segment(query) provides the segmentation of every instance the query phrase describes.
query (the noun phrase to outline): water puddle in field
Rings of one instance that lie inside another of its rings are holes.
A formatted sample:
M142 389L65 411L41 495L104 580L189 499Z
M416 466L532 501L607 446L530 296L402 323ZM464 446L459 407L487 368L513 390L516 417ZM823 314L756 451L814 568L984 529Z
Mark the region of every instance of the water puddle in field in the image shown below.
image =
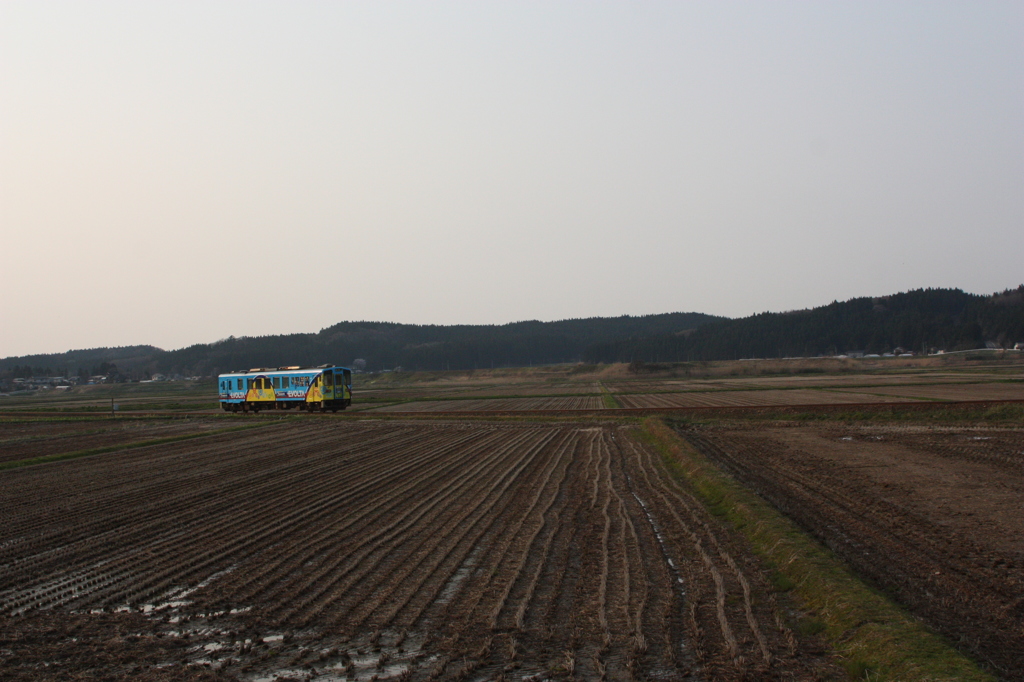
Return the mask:
M444 587L435 602L439 604L448 604L452 599L463 583L473 571L476 566L480 548L475 548L455 573L449 580Z
M124 574L111 574L100 570L109 561L100 561L92 566L75 571L40 584L20 589L11 589L0 592L0 612L10 609L10 615L19 615L33 609L46 609L60 606L86 596L96 591L116 583Z
M340 682L344 680L391 680L404 679L414 670L425 670L435 659L421 652L421 637L408 636L404 631L385 630L371 635L365 634L354 640L321 637L317 632L293 633L288 637L279 634L263 636L262 642L271 643L270 650L280 652L281 662L276 666L272 661L258 665L260 670L241 675L232 670L239 678L248 682L274 682L278 680L316 680L320 682Z
M681 596L685 599L686 593L684 581L675 564L668 552L667 546L659 526L644 501L640 498L636 492L632 492L632 495L642 508L653 530L658 541L664 557L677 583L680 587L678 589Z
M175 611L192 603L187 597L208 586L216 580L232 572L237 568L237 563L206 578L192 587L177 587L173 588L160 597L156 603L141 604L138 609L140 612L148 614L168 610Z

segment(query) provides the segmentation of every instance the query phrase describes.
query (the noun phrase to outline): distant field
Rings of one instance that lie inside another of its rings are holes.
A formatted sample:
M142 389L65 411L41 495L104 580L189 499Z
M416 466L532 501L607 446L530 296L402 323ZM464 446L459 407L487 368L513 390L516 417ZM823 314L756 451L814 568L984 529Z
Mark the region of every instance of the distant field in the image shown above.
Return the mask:
M805 405L835 405L842 404L908 402L914 399L901 397L882 397L869 394L856 394L822 390L796 389L798 390L746 390L648 394L644 395L617 395L616 398L623 407L633 408L682 407L739 407Z
M883 386L866 389L853 389L850 393L884 395L937 400L1024 400L1024 381L1009 383L959 384L911 386L899 386L893 387Z
M429 401L405 403L381 408L374 412L422 412L497 411L560 410L569 411L603 409L602 400L598 397L556 397L552 398L526 398L506 399Z
M815 375L793 375L773 377L742 377L715 379L685 380L679 379L645 380L605 382L609 388L618 393L677 392L723 390L825 388L856 388L861 387L972 383L995 381L1004 381L1010 378L1024 379L1024 371L1013 374L962 371L964 372L898 372L871 374Z
M74 387L68 390L41 390L28 394L0 397L0 411L9 410L68 412L111 412L112 402L121 410L206 410L216 408L218 399L215 381L202 382L167 382L112 384Z

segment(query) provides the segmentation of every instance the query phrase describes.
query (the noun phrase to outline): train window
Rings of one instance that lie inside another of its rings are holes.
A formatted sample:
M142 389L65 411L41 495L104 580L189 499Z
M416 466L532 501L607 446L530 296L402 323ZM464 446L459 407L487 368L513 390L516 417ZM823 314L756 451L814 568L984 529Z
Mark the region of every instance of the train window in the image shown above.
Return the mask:
M333 374L329 372L326 372L323 374L325 386L333 387L333 380Z
M238 379L237 380L237 390L241 390L242 388L242 384L243 380L240 378Z

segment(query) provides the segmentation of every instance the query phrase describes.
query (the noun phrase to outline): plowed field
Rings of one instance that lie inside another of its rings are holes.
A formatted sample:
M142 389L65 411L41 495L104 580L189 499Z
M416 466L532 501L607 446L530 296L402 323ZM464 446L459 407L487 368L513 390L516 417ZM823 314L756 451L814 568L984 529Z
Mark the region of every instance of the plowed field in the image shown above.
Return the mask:
M0 668L7 679L129 678L134 679L269 679L278 677L337 679L604 679L812 679L835 672L807 641L794 636L759 570L738 542L621 426L369 422L301 420L265 428L0 472Z
M814 534L862 574L906 605L918 616L1009 679L1024 680L1024 429L851 426L817 427L689 427L683 433L696 447Z
M798 405L835 405L842 404L908 402L914 399L900 396L884 396L817 390L794 389L786 390L721 391L624 395L620 394L615 397L623 407L633 408L688 407L740 407Z
M885 387L857 389L856 393L870 393L878 395L898 396L938 400L1024 400L1024 382L1007 382L1001 383L967 384Z
M498 399L430 401L422 401L395 405L378 409L378 411L405 412L442 412L487 411L512 412L516 411L601 409L603 405L599 397L578 396L580 397L548 397L508 399Z
M887 372L872 374L796 374L781 376L735 376L699 379L671 379L654 380L632 379L605 382L606 386L613 392L634 393L665 391L693 391L788 388L857 388L862 387L973 383L1002 381L1013 378L1014 374L966 373L952 373L932 372L912 374L891 373Z
M202 432L225 427L224 423L215 419L189 418L169 420L115 419L103 418L74 421L49 421L45 420L0 422L0 463L102 447Z

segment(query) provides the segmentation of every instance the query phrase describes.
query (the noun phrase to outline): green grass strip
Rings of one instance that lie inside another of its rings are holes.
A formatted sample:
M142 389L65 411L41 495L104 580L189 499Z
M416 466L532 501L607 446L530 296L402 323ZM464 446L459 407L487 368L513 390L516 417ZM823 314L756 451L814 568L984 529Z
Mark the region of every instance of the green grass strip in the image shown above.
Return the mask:
M812 613L795 625L804 633L820 633L831 645L852 679L887 680L995 680L938 635L931 632L900 607L858 579L837 556L811 538L777 510L716 467L656 417L642 421L641 438L656 449L674 477L697 495L709 510L741 534L767 566L775 590L791 593L798 605Z
M613 409L621 408L622 406L611 391L601 382L598 383L601 390L601 397L604 408Z
M84 450L0 463L0 471L7 470L44 463L67 460L129 449L169 443L262 427L282 423L277 421L268 421L258 423L232 427L200 433L180 435L88 449Z

